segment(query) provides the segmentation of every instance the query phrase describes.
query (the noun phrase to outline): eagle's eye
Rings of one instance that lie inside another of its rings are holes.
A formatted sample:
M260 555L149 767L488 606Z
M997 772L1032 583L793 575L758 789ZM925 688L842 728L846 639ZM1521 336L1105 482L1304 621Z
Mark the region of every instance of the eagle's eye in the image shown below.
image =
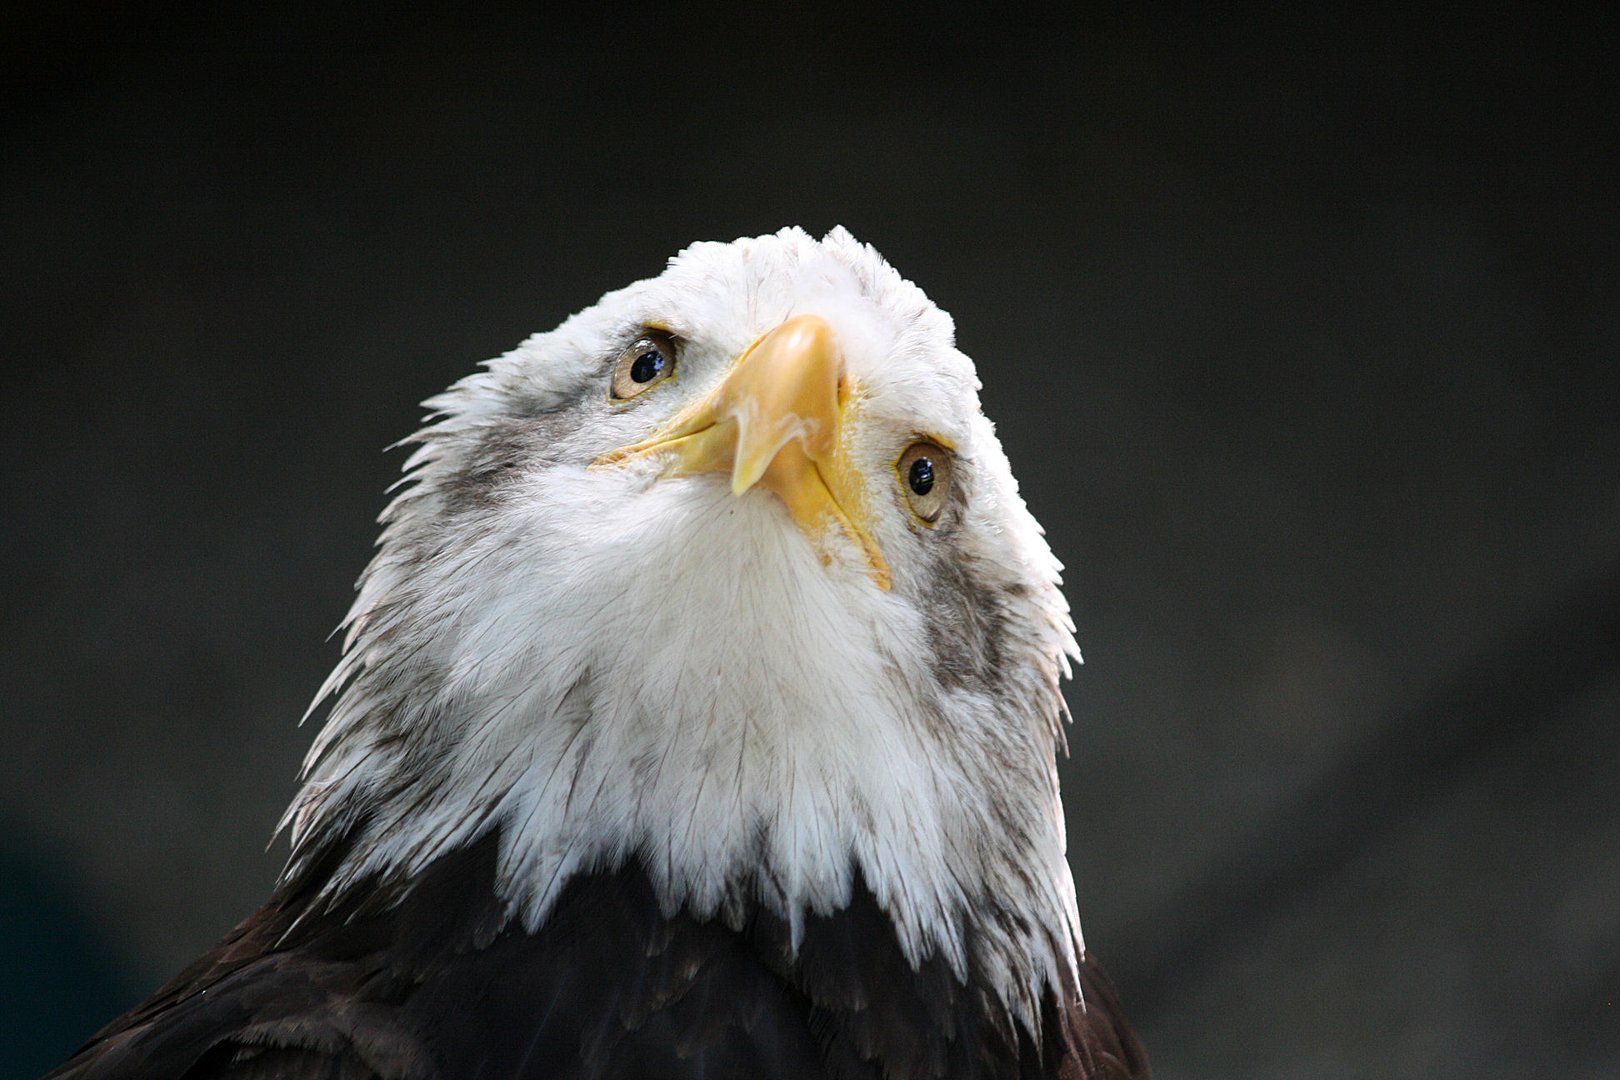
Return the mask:
M621 401L633 398L674 375L677 363L677 351L674 337L665 332L656 330L646 330L620 355L613 372L611 384L611 399Z
M916 517L927 526L937 521L943 509L952 479L952 460L951 453L932 441L919 441L909 446L896 463L896 469L909 505Z

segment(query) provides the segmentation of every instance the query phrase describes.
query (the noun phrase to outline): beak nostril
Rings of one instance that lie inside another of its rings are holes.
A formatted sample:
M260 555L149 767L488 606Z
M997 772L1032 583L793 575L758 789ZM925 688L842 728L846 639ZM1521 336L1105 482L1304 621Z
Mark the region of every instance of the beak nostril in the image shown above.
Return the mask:
M840 453L840 434L853 388L831 325L819 316L799 314L766 333L741 354L718 385L704 399L685 409L650 438L598 458L598 466L652 453L667 454L666 475L727 474L732 492L740 496L758 486L778 495L801 530L819 545L829 525L852 540L864 555L874 580L885 590L890 586L886 563L863 523L861 472Z

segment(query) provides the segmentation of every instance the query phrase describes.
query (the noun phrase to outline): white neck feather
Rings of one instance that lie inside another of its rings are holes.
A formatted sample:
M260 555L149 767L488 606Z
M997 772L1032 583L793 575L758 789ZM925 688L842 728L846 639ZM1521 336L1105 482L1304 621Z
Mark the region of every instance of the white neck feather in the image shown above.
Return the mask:
M498 885L512 915L534 930L569 877L640 857L667 909L738 920L752 901L766 904L799 931L807 912L827 913L847 904L856 867L894 922L909 960L940 952L964 975L971 925L977 964L1025 1019L1080 941L1053 768L1051 673L1030 656L1011 718L986 696L936 685L918 612L899 597L867 587L859 567L826 567L766 494L735 499L718 480L654 484L639 500L613 497L612 485L646 485L647 479L553 468L456 547L421 557L402 544L385 544L357 600L349 650L332 683L348 681L310 755L306 784L290 810L295 859L369 812L353 855L328 885L334 894L371 874L406 876L497 825L503 830ZM1043 919L1035 926L1005 925L984 915L1005 904ZM525 506L578 506L569 516L532 514Z

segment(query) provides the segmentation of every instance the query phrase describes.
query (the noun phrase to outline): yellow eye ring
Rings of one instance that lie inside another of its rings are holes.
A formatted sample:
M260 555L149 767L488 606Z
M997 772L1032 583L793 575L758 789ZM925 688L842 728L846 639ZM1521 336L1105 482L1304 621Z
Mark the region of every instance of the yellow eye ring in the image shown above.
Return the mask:
M632 344L622 352L614 367L611 381L610 398L615 401L626 401L638 396L675 375L678 361L676 339L665 331L645 328Z
M951 452L932 440L920 440L908 446L895 463L895 471L910 510L921 523L930 527L937 522L943 510L951 485L954 465Z

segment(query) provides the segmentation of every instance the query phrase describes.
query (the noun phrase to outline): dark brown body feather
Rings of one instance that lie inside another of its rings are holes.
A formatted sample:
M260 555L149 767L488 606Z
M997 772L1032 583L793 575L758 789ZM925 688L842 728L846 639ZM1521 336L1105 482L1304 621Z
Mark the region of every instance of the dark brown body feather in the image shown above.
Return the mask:
M331 911L310 908L321 869L280 889L270 902L149 1000L103 1029L51 1078L284 1078L616 1080L747 1077L816 1080L1008 1077L1147 1078L1147 1062L1102 971L1087 958L1069 1000L1044 1002L1038 1035L1006 1019L970 973L965 984L936 956L915 969L905 961L891 924L863 884L844 911L809 919L796 956L784 922L761 911L739 931L685 914L664 918L647 878L637 867L582 877L569 884L542 929L534 935L504 921L493 891L496 842L492 836L436 863L405 893L360 889Z

